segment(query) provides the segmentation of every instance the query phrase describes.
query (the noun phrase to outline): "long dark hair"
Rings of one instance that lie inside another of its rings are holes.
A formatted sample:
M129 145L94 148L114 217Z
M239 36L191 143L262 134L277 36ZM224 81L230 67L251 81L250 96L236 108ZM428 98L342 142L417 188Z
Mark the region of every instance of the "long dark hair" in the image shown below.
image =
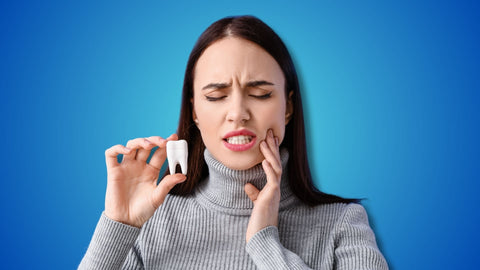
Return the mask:
M171 194L184 195L192 193L196 184L208 175L208 170L203 156L205 148L201 135L192 118L192 107L194 72L195 66L197 61L206 48L214 42L228 36L233 36L245 39L258 44L275 59L283 71L285 78L285 94L293 91L292 101L294 110L292 117L286 128L285 137L281 145L287 148L290 156L287 166L288 179L291 190L300 200L311 206L338 202L350 203L359 201L354 199L346 199L319 191L314 185L312 179L307 156L303 110L297 74L290 55L282 40L270 27L256 17L250 16L239 16L235 17L226 17L215 22L204 31L198 39L189 57L185 73L182 97L182 102L179 123L177 131L179 138L187 141L189 150L187 180L183 183L179 184L172 189Z

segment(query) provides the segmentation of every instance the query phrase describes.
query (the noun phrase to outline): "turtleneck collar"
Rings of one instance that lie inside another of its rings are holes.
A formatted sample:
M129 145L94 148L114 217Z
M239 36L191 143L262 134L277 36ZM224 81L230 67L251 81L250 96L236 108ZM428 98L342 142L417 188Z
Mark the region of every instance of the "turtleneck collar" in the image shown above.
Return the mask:
M261 190L267 182L265 173L262 167L261 163L247 170L233 170L227 167L212 156L210 152L206 149L204 153L204 157L209 170L209 176L197 186L196 196L199 202L209 208L230 214L239 215L250 215L254 205L244 191L244 187L246 183L251 183ZM286 148L281 148L280 153L281 161L283 170L281 182L281 194L280 209L294 197L289 187L287 179L287 165L289 154Z

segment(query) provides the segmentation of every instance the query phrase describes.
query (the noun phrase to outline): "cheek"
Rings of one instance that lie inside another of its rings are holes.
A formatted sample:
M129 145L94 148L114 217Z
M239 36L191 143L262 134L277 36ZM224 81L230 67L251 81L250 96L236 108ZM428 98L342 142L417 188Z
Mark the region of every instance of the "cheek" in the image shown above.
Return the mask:
M200 123L205 123L203 124L210 122L210 120L215 121L216 118L218 118L218 112L216 113L215 107L210 104L209 104L204 100L199 97L195 97L194 103L195 105L194 110L195 108L195 113Z
M278 137L280 142L283 141L285 133L285 127L283 119L282 119L281 123L278 122L273 126L274 136Z
M265 117L265 124L266 128L265 132L269 129L273 129L274 136L278 137L280 141L282 141L284 137L285 131L285 109L283 108L278 109L278 106L273 107L262 114L267 117Z
M203 140L206 145L210 145L210 142L214 142L218 139L219 135L220 127L223 121L223 116L218 108L214 107L202 100L201 101L197 101L195 111L197 118L199 122L198 128L200 131Z

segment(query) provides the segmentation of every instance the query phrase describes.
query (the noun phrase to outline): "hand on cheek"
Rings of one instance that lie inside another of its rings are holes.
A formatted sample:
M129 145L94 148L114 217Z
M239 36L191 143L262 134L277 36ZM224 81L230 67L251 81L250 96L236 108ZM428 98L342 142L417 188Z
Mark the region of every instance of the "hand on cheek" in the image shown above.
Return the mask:
M271 226L277 226L278 222L278 214L280 198L280 183L282 171L279 150L279 139L273 135L272 130L268 130L266 139L260 145L260 149L265 158L262 163L262 166L265 171L267 178L267 182L265 186L262 190L259 190L250 183L245 185L245 191L254 204L254 205L247 229L246 240L248 242L254 234L266 227Z

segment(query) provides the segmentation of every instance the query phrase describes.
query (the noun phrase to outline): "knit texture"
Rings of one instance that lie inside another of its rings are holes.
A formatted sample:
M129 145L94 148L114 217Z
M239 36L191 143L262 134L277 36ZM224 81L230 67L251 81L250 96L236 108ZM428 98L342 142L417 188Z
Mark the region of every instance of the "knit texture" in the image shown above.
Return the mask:
M281 155L283 170L278 228L273 226L266 227L255 234L247 244L245 241L246 231L253 204L244 191L244 184L251 183L260 189L266 184L266 176L260 164L248 170L241 171L231 170L218 161L206 150L204 155L209 171L209 176L198 185L194 194L189 196L179 196L169 195L149 221L140 229L114 221L102 214L86 253L78 269L277 269L388 269L387 263L378 248L364 208L359 204L347 204L339 203L310 207L302 203L291 191L288 185L286 167L289 152L282 148Z

